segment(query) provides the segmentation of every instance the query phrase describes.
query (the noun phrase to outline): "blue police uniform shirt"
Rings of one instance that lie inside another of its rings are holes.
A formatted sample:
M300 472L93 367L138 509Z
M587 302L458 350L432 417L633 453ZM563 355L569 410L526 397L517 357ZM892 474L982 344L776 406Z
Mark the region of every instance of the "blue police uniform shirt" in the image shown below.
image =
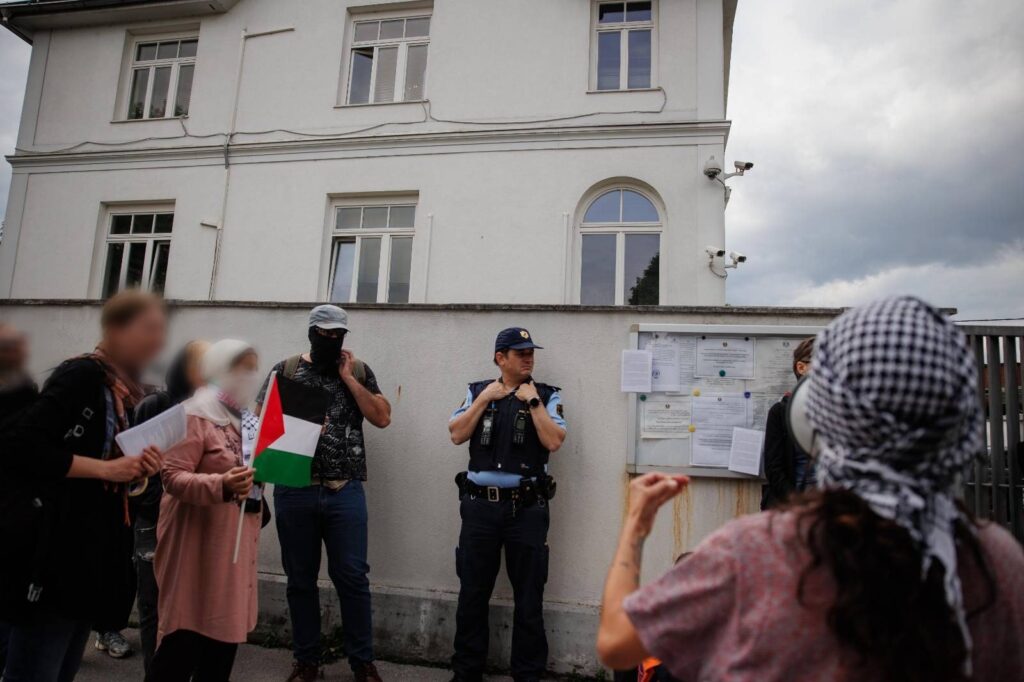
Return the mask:
M518 487L522 479L522 475L501 471L484 471L478 472L468 471L468 479L477 485L488 487L513 488ZM551 396L546 406L547 411L553 422L562 428L566 430L566 422L558 410L561 400L560 395L556 390ZM469 409L473 402L472 392L467 389L467 395L463 404L453 412L450 422L457 418Z

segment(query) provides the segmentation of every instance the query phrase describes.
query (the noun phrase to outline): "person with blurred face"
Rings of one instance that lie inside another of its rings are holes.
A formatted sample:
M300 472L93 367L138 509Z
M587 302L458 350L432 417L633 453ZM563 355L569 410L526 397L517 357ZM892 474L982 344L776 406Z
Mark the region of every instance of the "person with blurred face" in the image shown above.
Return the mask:
M258 421L251 409L260 387L257 352L244 341L224 339L207 348L202 359L203 378L208 383L183 403L188 422L186 439L166 452L162 473L164 492L161 503L154 566L158 587L158 645L146 678L149 682L187 682L193 679L208 682L228 682L239 642L244 642L257 623L257 586L256 565L261 516L262 496L253 496L252 504L247 504L253 489L254 470L248 466ZM237 562L233 558L241 504L245 509Z
M61 682L75 678L91 629L104 629L126 620L134 597L131 532L126 485L156 473L163 457L156 448L147 448L140 457L123 457L114 437L129 426L129 417L142 396L138 377L164 346L167 319L162 301L155 296L130 290L109 298L101 313L102 338L93 352L65 361L52 373L37 399L21 414L0 460L0 499L3 505L0 515L0 620L11 625L8 656L3 674L3 682Z
M144 660L144 668L148 672L156 647L158 620L158 589L153 569L153 559L156 547L156 534L163 488L160 476L156 474L148 479L145 489L133 499L135 514L134 526L135 546L135 562L137 574L137 605L140 636ZM135 409L135 423L140 424L162 413L192 396L196 390L205 384L201 364L204 355L210 344L203 340L195 340L186 344L174 358L167 373L165 389L148 395Z

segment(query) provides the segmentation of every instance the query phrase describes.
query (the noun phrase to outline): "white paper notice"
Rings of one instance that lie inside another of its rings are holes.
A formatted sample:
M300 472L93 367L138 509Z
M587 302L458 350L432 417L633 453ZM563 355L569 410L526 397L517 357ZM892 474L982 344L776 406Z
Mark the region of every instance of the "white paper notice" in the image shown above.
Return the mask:
M714 377L752 379L755 373L754 350L754 339L739 337L700 337L697 341L695 373L697 377Z
M679 381L680 369L679 336L669 336L663 335L657 335L648 342L647 347L652 356L652 384L651 391L656 392L678 392L680 387Z
M183 406L179 404L136 427L123 431L116 436L116 442L125 456L140 456L145 448L149 446L156 446L165 452L186 437L187 429L186 415Z
M732 440L728 463L729 470L753 476L758 476L760 472L764 435L763 431L741 428L734 428L732 432Z
M648 398L642 405L641 438L650 439L688 438L691 419L690 398L673 398L658 400Z
M692 423L698 427L720 428L748 427L748 411L747 407L748 399L741 395L700 396L692 398Z
M680 387L686 387L693 384L695 376L696 346L696 337L692 336L684 336L678 337L679 349L679 379Z
M706 428L698 427L691 435L691 465L696 466L716 467L723 468L728 466L732 440L732 428Z
M755 353L755 361L757 372L757 378L752 384L751 390L768 394L778 401L787 391L791 391L796 381L793 372L793 351L800 344L800 339L772 338L764 338L758 340Z
M645 393L650 392L652 388L652 353L645 350L622 350L621 380L621 391Z

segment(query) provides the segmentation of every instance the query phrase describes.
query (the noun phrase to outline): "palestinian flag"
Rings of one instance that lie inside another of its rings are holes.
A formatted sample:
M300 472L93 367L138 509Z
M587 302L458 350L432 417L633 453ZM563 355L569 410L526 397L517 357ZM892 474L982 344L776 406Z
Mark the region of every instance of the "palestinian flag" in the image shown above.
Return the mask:
M311 465L324 422L329 401L329 394L324 390L306 386L273 372L264 399L254 452L255 481L302 487L311 485Z

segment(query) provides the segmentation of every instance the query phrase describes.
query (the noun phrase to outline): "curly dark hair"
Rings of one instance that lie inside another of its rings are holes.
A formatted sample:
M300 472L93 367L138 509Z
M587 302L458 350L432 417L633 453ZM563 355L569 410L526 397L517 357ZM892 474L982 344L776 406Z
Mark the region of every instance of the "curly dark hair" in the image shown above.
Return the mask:
M812 572L825 568L833 575L838 593L827 613L827 624L847 654L850 679L860 680L867 671L883 682L950 682L963 680L962 665L966 649L954 615L946 601L943 583L944 570L934 561L925 579L921 580L921 552L904 528L876 514L862 498L846 490L812 491L791 499L786 507L797 513L800 538L810 551L811 561L801 575L797 597L804 604L805 583ZM956 529L956 543L978 567L987 585L987 594L980 604L966 604L968 618L991 606L996 600L996 584L975 534L964 524Z

